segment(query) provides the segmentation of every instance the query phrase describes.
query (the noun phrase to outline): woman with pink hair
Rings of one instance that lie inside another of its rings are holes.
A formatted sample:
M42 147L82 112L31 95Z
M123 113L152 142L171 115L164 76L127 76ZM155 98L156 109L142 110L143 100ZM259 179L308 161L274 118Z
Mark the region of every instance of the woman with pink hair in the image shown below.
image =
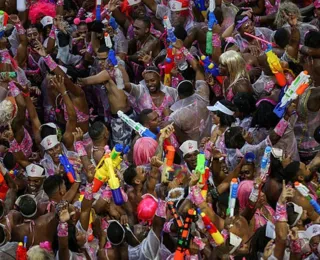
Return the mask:
M272 217L276 214L275 213L274 209L269 206L266 200L265 194L261 191L257 203L257 208L255 212L254 217L249 225L254 228L252 229L255 231L260 227L264 226L269 221L273 223L275 222L274 218ZM248 181L244 181L240 182L238 190L238 197L240 209L241 213L245 208L249 206L249 197L251 192L253 188L254 182L250 180L246 180Z
M133 151L133 160L135 165L138 166L142 165L149 164L152 157L155 155L156 149L158 145L157 141L149 137L142 137L137 140L134 146Z

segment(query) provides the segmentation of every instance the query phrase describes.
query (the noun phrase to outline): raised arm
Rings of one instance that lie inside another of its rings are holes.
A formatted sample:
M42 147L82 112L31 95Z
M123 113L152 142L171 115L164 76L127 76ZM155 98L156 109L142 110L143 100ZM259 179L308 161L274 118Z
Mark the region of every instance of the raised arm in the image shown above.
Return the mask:
M143 0L143 3L155 14L156 14L157 4L155 1L156 0Z
M110 76L106 69L101 71L101 72L95 75L85 78L79 78L78 80L80 84L88 86L88 85L92 85L103 84L107 81L110 80Z

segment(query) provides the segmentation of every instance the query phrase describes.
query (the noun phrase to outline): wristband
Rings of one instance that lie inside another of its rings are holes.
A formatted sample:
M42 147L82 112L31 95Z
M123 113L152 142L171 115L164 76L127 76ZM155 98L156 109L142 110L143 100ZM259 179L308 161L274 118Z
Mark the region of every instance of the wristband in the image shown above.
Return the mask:
M63 6L64 4L64 0L58 0L56 3L57 6Z
M158 199L158 205L155 215L156 213L156 216L160 217L165 219L166 217L166 202L160 199Z
M86 52L90 54L91 55L93 55L93 50L91 42L90 42L86 50Z
M74 144L74 148L76 152L80 157L85 156L87 156L87 153L84 147L84 145L82 141L78 141Z
M14 97L18 96L21 92L18 88L13 81L10 81L8 85L9 91L10 91L12 96Z
M189 52L187 48L183 47L179 50L184 54L184 55L187 61L191 62L193 59L194 61L194 59L193 55Z
M21 23L20 22L16 24L15 23L15 27L16 29L18 34L21 35L25 34L26 31L25 30Z
M173 223L173 219L170 219L170 220L164 223L163 230L165 233L170 233L171 231L171 227Z
M192 202L197 206L198 206L205 201L202 195L201 196L201 191L199 187L197 185L190 187L190 195L189 197Z
M62 222L60 221L58 225L57 230L58 237L67 237L68 235L68 224L66 222Z
M301 248L300 239L296 239L298 240L291 240L290 242L290 246L291 252L295 254L299 254L301 252Z
M276 208L276 212L275 217L276 221L285 222L287 222L288 221L286 208L286 204L282 205L278 203L277 202Z
M275 128L274 131L278 136L282 137L286 130L289 124L289 122L287 122L283 117L278 123Z
M30 97L30 93L29 92L25 93L26 92L21 92L21 94L25 97Z
M92 200L93 199L93 195L92 190L93 184L91 183L87 183L85 188L84 197L84 198L88 200Z
M202 241L200 237L196 236L193 238L193 241L197 246L198 244L199 250L203 250L204 249L206 244Z
M46 64L49 68L50 71L52 71L57 68L58 65L56 63L49 54L47 56L43 57L44 60Z
M56 32L55 34L56 29L55 25L52 25L49 35L49 38L56 39Z
M220 36L216 33L215 32L212 36L212 45L213 47L220 48L221 46L221 41Z

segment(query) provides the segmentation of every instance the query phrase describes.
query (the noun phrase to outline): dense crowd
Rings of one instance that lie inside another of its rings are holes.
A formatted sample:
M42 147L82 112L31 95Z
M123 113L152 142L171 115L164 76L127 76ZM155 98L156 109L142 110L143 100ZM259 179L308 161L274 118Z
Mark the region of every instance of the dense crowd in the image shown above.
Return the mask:
M189 260L214 259L281 260L320 259L320 0L244 0L0 0L0 13L0 259L35 260L67 259L152 260Z

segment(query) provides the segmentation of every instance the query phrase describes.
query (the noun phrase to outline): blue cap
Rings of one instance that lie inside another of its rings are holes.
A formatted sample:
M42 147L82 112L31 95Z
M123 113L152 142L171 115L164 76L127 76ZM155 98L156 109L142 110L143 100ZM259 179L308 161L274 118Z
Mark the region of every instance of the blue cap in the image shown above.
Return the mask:
M249 163L253 163L255 159L255 157L254 153L250 152L249 152L245 154L245 161Z

